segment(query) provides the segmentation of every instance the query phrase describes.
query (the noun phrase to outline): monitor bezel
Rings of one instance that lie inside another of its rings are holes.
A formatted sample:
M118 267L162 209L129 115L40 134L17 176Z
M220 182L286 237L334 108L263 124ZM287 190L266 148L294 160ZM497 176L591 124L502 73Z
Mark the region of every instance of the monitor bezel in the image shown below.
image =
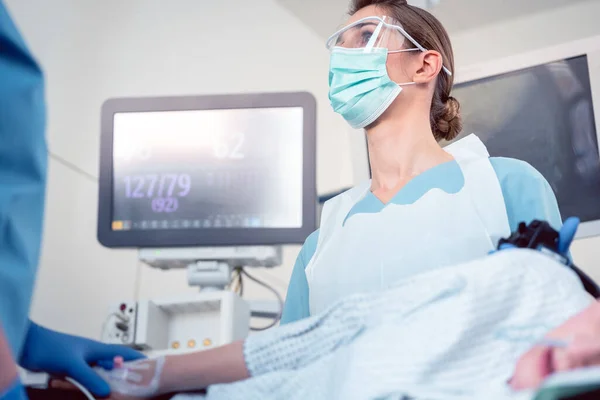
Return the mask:
M308 92L291 92L289 93L264 93L135 98L112 98L103 103L101 113L101 133L97 231L98 241L107 248L191 247L220 246L244 246L302 244L305 240L316 228L317 221L316 214L317 201L316 182L316 98ZM203 110L269 108L289 108L300 106L303 110L303 175L302 226L298 228L234 228L142 230L115 231L111 228L113 211L113 153L114 115L118 113L137 112L157 112Z
M572 58L583 56L587 57L591 90L592 94L593 110L595 118L598 146L600 150L600 36L596 36L523 53L468 66L457 69L455 84L462 84L480 80L550 63ZM600 235L600 219L581 223L576 236L577 239ZM563 214L563 218L569 217Z

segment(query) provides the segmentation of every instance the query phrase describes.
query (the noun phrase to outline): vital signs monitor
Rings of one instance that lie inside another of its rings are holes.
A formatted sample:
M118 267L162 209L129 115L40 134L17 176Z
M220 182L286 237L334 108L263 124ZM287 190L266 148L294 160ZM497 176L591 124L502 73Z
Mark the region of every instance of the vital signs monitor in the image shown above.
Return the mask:
M309 234L316 229L316 163L315 158L316 104L313 96L307 93L220 95L187 97L133 98L110 99L102 107L99 205L98 214L98 240L107 247L169 247L271 245L302 243Z

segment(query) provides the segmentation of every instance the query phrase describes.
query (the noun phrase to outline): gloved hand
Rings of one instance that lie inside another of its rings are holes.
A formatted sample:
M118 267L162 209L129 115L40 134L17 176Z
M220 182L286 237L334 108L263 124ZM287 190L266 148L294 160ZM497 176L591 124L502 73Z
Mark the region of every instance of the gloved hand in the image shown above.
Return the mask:
M559 232L558 251L562 256L568 257L568 254L570 246L575 237L576 232L580 222L579 218L575 217L569 217L564 223L560 231Z
M579 218L575 217L571 217L566 220L558 233L558 241L556 249L551 249L557 252L561 255L570 259L569 250L570 246L574 239L580 222ZM498 250L502 250L516 248L519 247L513 243L504 243L499 246ZM495 250L489 253L491 254L495 252Z
M31 322L25 342L20 362L22 367L32 371L44 372L60 376L67 376L77 381L98 397L108 397L110 393L110 386L92 369L92 365L98 365L108 369L112 368L114 357L120 356L127 361L145 358L144 354L123 346L105 344L84 338L61 333L47 329Z

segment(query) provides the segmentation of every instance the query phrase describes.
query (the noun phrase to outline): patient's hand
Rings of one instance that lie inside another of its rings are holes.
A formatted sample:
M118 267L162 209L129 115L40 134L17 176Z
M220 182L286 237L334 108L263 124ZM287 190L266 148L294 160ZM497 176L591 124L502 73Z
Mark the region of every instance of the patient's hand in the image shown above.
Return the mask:
M559 348L544 346L539 346L535 347L529 351L519 359L510 383L513 389L519 390L532 388L536 388L543 382L545 378L554 373L592 366L600 365L600 337L575 337L566 348Z
M571 318L545 336L548 338L566 340L570 343L566 348L560 348L545 346L535 346L522 356L517 363L513 376L510 382L512 388L518 390L535 388L541 384L545 378L554 373L590 366L600 365L600 303L596 302L585 310Z

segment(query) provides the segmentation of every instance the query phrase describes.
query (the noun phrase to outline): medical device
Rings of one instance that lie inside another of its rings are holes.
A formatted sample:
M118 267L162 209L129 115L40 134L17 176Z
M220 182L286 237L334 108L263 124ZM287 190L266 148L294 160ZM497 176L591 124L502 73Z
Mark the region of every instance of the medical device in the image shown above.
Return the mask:
M279 319L283 299L274 291L278 302L248 302L230 290L233 276L239 282L243 277L262 283L246 271L246 267L276 267L282 263L282 244L302 244L307 236L316 229L316 101L309 93L278 93L127 99L110 99L102 107L102 124L98 221L98 241L108 248L139 248L139 260L150 266L164 270L187 268L188 285L201 288L200 293L162 298L122 300L113 304L103 330L103 341L128 345L157 353L170 353L210 348L244 338L248 333L250 316Z
M110 385L112 393L117 393L122 395L140 398L148 398L155 397L159 389L162 371L165 363L165 356L124 363L122 359L115 363L115 368L111 370L106 370L102 368L95 368L96 372Z
M548 222L535 220L528 224L523 222L519 224L518 229L507 238L500 239L498 243L498 249L501 250L512 247L538 250L556 259L570 268L575 272L581 281L584 288L589 294L595 298L600 298L600 286L594 281L584 272L576 266L568 256L568 249L573 237L574 237L579 224L579 220L575 218L569 218L565 223L560 233L553 229ZM564 243L561 243L561 235L570 235L570 238L562 238Z

